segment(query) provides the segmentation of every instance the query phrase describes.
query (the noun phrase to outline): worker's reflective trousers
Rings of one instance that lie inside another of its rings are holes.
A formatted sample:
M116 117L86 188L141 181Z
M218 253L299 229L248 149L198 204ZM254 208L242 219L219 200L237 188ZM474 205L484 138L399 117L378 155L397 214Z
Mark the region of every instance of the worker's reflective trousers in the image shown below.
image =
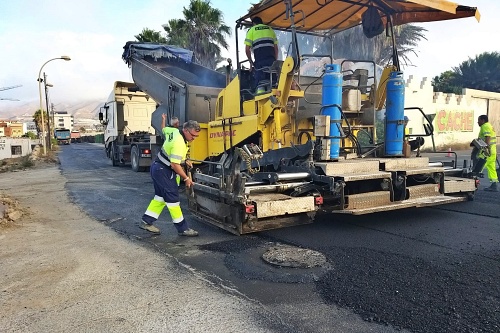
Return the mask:
M168 166L155 160L151 165L150 172L153 182L155 192L155 196L151 201L147 209L142 218L145 223L152 224L158 219L165 206L166 206L169 211L173 222L178 231L181 232L188 228L186 221L184 219L180 205L179 196L179 189L180 177Z
M496 150L496 146L491 146L490 149L490 156L487 157L485 165L483 169L487 169L488 177L491 182L498 182L498 177L496 169L496 156L497 158Z

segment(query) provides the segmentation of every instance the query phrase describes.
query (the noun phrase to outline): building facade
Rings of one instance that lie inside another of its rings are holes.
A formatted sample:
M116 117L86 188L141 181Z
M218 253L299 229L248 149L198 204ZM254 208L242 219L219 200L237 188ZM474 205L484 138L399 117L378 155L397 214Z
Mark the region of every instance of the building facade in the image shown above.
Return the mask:
M23 123L19 122L4 121L0 121L0 137L11 137L13 138L18 137L22 137L24 133L24 127Z
M71 130L73 130L74 123L74 119L73 115L69 114L65 111L61 111L57 112L57 111L51 115L53 118L54 129L57 128L63 128Z
M431 137L425 137L424 149L433 149L433 145L439 150L455 149L468 146L471 141L478 136L479 130L477 119L479 115L487 115L497 134L500 135L500 93L489 92L470 89L463 89L462 95L448 94L440 92L434 92L429 78L418 79L411 76L406 80L405 89L405 108L412 107L421 108L423 112L432 122L434 129L434 143ZM410 120L407 126L410 134L425 134L424 126L426 122L424 116L418 109L405 110L405 114Z
M30 155L35 147L40 144L40 140L32 140L28 138L20 138L0 137L0 160L8 158L13 158L25 156Z

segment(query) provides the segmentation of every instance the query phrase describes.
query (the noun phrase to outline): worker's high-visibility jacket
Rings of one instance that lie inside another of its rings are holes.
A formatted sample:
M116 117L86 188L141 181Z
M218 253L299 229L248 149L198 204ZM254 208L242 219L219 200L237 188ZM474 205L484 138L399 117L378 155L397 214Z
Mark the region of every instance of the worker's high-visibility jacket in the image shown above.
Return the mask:
M490 137L489 147L490 149L490 154L492 155L496 155L496 134L492 126L489 122L487 122L480 126L479 138L483 140L484 142L486 137Z
M188 150L187 142L181 132L177 128L171 127L163 127L162 133L164 134L165 140L160 151L157 156L157 159L162 163L168 166L172 163L181 164L182 161L184 161Z
M498 177L496 169L496 134L492 126L488 121L480 126L479 138L485 141L485 137L490 137L489 148L490 156L485 156L481 153L479 156L483 158L486 157L486 162L484 166L487 170L488 174L488 177L491 182L498 182Z
M182 134L177 128L169 127L165 127L162 131L165 137L165 141L161 149L151 167L150 171L155 191L155 195L148 206L146 211L142 217L143 221L149 224L153 224L159 217L165 206L167 207L171 216L173 222L179 232L182 232L188 228L183 215L180 205L178 189L180 178L171 167L171 163L179 164L185 159L188 149L187 142Z
M256 65L261 61L265 59L271 58L275 60L275 44L279 44L278 43L275 32L269 26L262 24L257 24L249 29L246 35L244 43L245 45L250 46L254 54L255 61Z

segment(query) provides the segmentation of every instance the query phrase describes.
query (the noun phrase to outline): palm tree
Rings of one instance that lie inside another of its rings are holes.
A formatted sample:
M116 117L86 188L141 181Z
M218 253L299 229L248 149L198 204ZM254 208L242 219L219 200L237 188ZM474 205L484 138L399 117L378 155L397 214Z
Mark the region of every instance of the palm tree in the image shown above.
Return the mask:
M166 37L162 36L162 33L148 28L144 28L140 34L133 36L140 42L150 42L163 44L167 43Z
M380 65L386 65L391 61L393 54L392 43L391 38L382 34L370 39L365 37L361 26L360 26L338 33L333 36L334 53L334 58L359 59L364 59L371 60ZM394 27L394 32L399 59L406 65L411 64L409 57L409 53L417 54L415 48L421 39L426 39L424 34L427 30L424 28L410 24Z
M33 121L35 122L35 126L37 131L38 132L40 137L40 135L42 131L42 122L41 111L42 110L38 109L33 116ZM48 119L49 116L47 112L44 111L44 119Z
M455 84L462 87L495 92L500 92L500 52L485 52L478 55L473 59L469 58L468 60L463 62L457 67L453 68L454 75L453 79Z
M168 21L168 23L163 25L164 30L167 32L168 44L175 45L185 47L189 44L189 36L187 32L189 30L188 27L187 22L181 19L172 19Z
M301 54L318 54L323 55L330 54L331 46L333 42L333 58L338 59L372 60L379 65L386 65L391 61L393 54L392 39L382 34L370 39L365 36L361 26L358 26L332 35L332 39L320 38L309 35L299 34L297 37ZM424 34L427 30L424 28L410 24L394 27L395 37L399 59L404 65L410 65L409 54L417 54L415 49L418 43L422 39L426 39ZM280 45L288 47L290 40L289 33L277 32L277 36Z
M167 34L167 42L170 44L175 44L193 51L196 59L200 64L213 69L216 68L217 60L221 58L221 47L228 49L228 44L225 37L231 35L231 29L223 22L223 14L220 10L211 7L210 1L198 0L190 0L189 8L184 7L183 11L184 19L173 19L163 26Z
M415 50L421 40L428 40L425 36L425 32L427 32L427 29L411 24L394 27L396 43L400 60L406 66L411 65L411 61L409 59L409 54L411 53L418 57L417 51ZM387 62L390 58L390 56L382 54ZM388 37L384 40L388 43Z
M478 55L473 59L469 59L461 63L458 67L454 67L452 71L446 71L435 77L432 81L434 87L434 91L439 91L449 93L461 94L464 87L467 88L495 92L500 92L500 52L485 52Z

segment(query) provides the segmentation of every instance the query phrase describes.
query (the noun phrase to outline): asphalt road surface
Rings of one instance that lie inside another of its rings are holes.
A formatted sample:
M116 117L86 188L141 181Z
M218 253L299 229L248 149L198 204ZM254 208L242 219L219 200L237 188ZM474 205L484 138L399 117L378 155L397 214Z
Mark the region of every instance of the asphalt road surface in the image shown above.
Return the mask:
M67 179L66 188L72 199L89 215L127 237L138 240L164 254L172 255L188 267L202 273L208 279L232 292L236 292L258 302L271 311L281 323L275 332L454 332L500 332L500 193L490 193L483 190L490 183L484 178L474 201L434 207L393 211L361 216L319 215L313 224L287 228L242 236L235 236L192 217L186 207L182 210L191 226L200 232L200 238L178 238L167 211L162 214L157 225L162 231L162 235L154 236L138 228L138 223L153 194L153 188L149 173L135 173L128 167L112 167L106 156L102 145L81 143L61 147L60 159L62 173ZM317 251L326 257L328 263L316 268L286 268L269 265L260 258L265 251L279 245L287 245ZM444 155L434 155L432 159L451 159ZM183 197L180 205L187 207Z

